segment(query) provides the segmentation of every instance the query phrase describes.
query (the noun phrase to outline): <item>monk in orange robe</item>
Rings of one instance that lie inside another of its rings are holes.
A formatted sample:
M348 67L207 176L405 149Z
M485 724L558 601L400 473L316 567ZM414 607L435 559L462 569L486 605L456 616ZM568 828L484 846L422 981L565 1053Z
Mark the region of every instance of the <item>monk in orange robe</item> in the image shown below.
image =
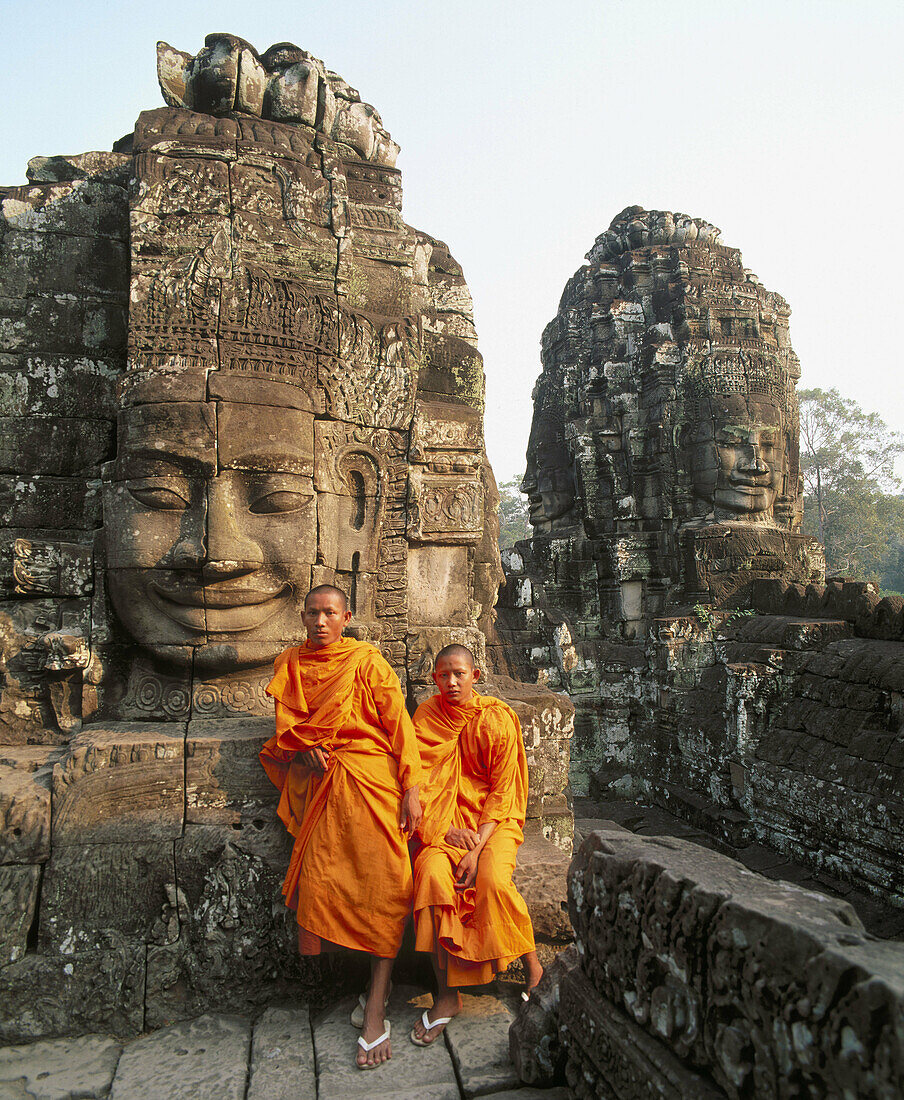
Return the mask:
M308 641L279 655L268 691L276 703L276 732L259 754L265 771L281 792L277 812L295 841L283 889L287 904L297 911L299 952L308 956L339 945L371 954L371 978L357 1056L358 1068L373 1069L391 1057L390 1028L384 1017L393 962L399 948L412 897L412 875L406 834L413 834L421 819L419 796L420 764L416 737L395 672L372 645L341 636L351 617L344 592L330 585L317 586L307 595L303 615Z
M433 678L440 692L419 706L414 716L425 777L425 810L420 832L424 845L416 854L414 912L417 950L431 952L438 986L431 1019L426 1010L409 1035L414 1045L425 1046L436 1040L450 1019L461 1010L460 987L486 984L519 957L524 958L528 991L542 978L527 906L512 882L517 849L522 842L528 790L526 762L519 720L503 701L473 691L480 674L469 649L454 644L438 653Z

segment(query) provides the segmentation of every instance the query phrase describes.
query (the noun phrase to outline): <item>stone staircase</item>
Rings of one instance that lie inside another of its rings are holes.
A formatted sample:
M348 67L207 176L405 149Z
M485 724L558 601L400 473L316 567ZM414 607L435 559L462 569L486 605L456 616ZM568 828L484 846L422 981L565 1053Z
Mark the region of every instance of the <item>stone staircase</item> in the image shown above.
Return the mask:
M419 1013L432 1002L430 995L405 985L394 990L387 1011L393 1025L393 1058L379 1070L361 1071L354 1067L356 1032L347 1022L355 999L347 998L322 1012L311 1015L306 1007L270 1007L258 1018L211 1014L165 1027L124 1044L109 1036L93 1035L0 1048L0 1100L88 1100L109 1096L110 1100L351 1100L384 1097L388 1100L454 1100L486 1095L499 1100L567 1100L571 1093L562 1088L543 1090L521 1087L509 1058L508 1029L518 1003L518 990L499 982L476 993L463 995L464 1010L447 1028L444 1037L429 1048L416 1048L407 1037Z

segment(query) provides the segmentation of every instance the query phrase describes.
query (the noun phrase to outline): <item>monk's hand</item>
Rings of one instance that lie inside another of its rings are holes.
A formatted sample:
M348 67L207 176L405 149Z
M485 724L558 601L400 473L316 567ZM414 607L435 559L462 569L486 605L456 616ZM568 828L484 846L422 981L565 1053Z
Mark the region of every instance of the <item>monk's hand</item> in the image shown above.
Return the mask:
M400 814L400 828L410 836L414 836L423 818L423 813L419 798L419 787L416 785L403 792Z
M479 833L475 830L452 827L447 832L444 839L446 844L452 847L472 850L480 843L480 838Z
M476 848L467 852L459 862L455 871L455 890L460 892L468 889L473 886L476 876L480 851Z
M324 775L329 761L329 751L316 747L308 751L299 753L300 759L303 765L309 768L316 774L320 776Z

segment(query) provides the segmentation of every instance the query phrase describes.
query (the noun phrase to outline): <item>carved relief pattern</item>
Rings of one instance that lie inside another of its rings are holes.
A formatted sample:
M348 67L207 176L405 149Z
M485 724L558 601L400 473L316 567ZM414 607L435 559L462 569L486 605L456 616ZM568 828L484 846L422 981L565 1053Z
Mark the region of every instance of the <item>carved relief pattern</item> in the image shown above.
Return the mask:
M18 595L82 596L90 594L93 587L93 567L91 549L75 543L45 542L17 537L12 544L12 571L13 591Z
M472 541L483 529L483 491L480 483L465 480L462 476L435 475L426 473L417 478L412 477L409 489L409 536L421 539L432 539L457 536L456 541Z
M342 307L340 315L339 349L340 365L333 371L321 373L321 382L327 394L328 409L337 419L389 428L408 428L413 412L415 373L411 347L414 336L407 321L383 323Z

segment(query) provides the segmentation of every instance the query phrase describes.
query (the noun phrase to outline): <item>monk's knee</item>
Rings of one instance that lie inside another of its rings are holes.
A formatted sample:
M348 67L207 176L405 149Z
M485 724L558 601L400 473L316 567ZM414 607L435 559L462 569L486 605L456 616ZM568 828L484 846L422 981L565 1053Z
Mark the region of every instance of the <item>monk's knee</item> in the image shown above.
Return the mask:
M494 896L506 887L508 877L505 865L495 856L491 850L485 849L481 854L478 864L476 883L478 893L488 897Z
M447 858L428 858L418 861L415 867L415 891L450 888L452 881L452 872Z

